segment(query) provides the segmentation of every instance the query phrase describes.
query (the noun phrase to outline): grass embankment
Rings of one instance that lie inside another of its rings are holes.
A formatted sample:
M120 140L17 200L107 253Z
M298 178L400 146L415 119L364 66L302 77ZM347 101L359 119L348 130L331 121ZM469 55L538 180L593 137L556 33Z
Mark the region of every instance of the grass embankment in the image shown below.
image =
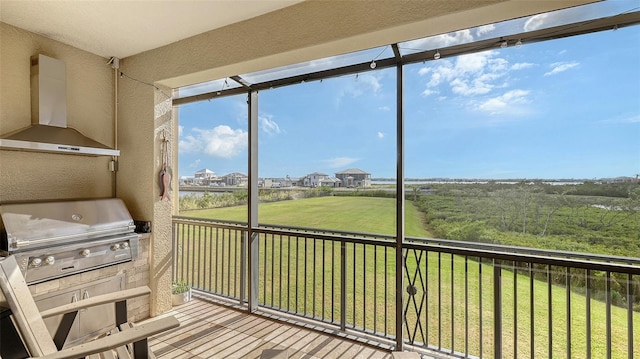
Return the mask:
M405 272L405 286L415 278L418 291L414 297L405 296L405 302L412 301L407 312L409 335L405 327L405 336L413 337L416 320L422 322L422 334L419 329L414 340L422 342L427 337L430 344L465 352L465 344L472 355L480 354L480 337L482 333L482 356L493 356L493 267L470 257L465 271L465 258L443 254L439 260L436 252L416 260L420 253L410 251L407 260L409 277ZM322 242L308 239L284 240L269 238L260 241L260 302L318 317L339 319L340 266L340 245L324 247ZM531 353L530 278L525 275L514 276L512 271L502 270L503 349L504 357L514 357L514 329L517 324L517 354L521 357L548 357L549 332L552 336L553 357L565 357L567 352L566 340L567 326L566 322L567 290L560 286L551 285L551 330L548 324L549 285L543 280L534 280L533 293L534 353ZM324 197L262 204L259 208L259 222L274 224L394 235L395 231L395 200L381 198ZM347 247L347 321L355 326L372 329L375 321L375 330L393 333L395 320L395 255L392 248L352 245ZM570 293L572 346L572 357L586 357L586 297L579 293ZM592 358L605 357L605 303L591 300ZM627 358L627 310L617 307L612 307L612 358ZM190 211L182 214L187 216L246 221L246 206ZM408 202L405 210L406 232L408 236L429 237L423 226L421 213ZM640 314L633 312L635 357L640 355ZM465 343L465 319L469 324L468 341ZM413 299L422 310L419 316L413 307ZM465 304L465 272L468 300ZM224 265L217 263L215 267L219 273ZM226 251L238 253L229 246ZM220 243L214 251L222 251ZM422 290L420 277L427 291ZM482 296L482 308L478 305ZM419 265L421 273L415 272ZM387 321L383 322L385 310Z

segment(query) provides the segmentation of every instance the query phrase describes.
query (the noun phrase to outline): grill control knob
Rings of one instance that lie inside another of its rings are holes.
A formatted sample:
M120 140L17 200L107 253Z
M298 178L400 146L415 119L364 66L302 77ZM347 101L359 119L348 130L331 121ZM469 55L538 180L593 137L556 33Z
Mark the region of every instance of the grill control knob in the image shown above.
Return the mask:
M45 264L50 265L54 264L55 262L55 258L52 256L47 256L44 260Z
M85 249L80 252L80 255L85 257L89 256L91 252L90 251L89 249Z
M42 263L42 259L38 258L35 258L31 260L30 265L33 267L39 267Z
M114 251L116 251L120 249L121 245L117 243L115 245L114 243L111 247L111 250Z
M125 242L121 244L121 246L124 250L125 249L129 248L129 243L127 242Z

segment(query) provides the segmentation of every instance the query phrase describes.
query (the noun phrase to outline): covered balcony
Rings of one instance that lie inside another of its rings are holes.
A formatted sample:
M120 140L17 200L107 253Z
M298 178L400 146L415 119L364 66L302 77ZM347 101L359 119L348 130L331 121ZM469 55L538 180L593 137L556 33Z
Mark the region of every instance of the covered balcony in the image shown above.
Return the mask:
M120 197L142 229L136 260L29 286L35 299L47 298L71 286L84 286L118 277L125 289L149 285L152 294L129 305L129 317L140 321L174 312L182 326L150 339L151 350L160 358L258 358L272 348L291 358L390 358L393 352L415 352L425 358L525 358L532 357L640 358L640 317L637 304L640 293L640 255L599 254L467 240L415 235L407 229L406 208L431 195L431 188L411 187L406 178L405 80L405 67L490 50L636 26L640 21L638 7L607 13L584 0L551 1L367 1L248 1L244 9L235 2L1 2L0 137L30 124L30 57L42 53L67 63L68 125L119 153L94 157L0 147L0 203L31 202L85 198ZM394 74L395 88L393 188L383 194L392 202L392 231L344 230L312 225L272 224L260 218L258 92L361 74L384 69ZM209 218L180 211L178 163L182 107L203 101L213 102L235 96L245 98L247 163L246 200L241 206L242 220ZM531 31L507 29L505 33L433 46L432 37L573 7L583 17L558 16L558 23ZM172 284L183 283L192 289L194 299L186 305L171 306Z

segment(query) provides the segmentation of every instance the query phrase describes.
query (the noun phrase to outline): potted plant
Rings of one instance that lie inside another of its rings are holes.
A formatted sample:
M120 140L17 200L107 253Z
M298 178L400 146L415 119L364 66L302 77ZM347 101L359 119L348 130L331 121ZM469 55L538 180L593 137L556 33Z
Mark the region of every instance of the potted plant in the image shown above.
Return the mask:
M176 281L178 282L173 282L172 287L172 305L177 306L175 305L180 305L190 301L191 297L191 287L184 281Z

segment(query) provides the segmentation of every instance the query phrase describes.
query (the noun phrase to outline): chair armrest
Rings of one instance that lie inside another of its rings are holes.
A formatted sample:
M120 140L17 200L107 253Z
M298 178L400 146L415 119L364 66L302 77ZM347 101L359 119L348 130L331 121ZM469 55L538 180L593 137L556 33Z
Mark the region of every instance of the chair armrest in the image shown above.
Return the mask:
M120 291L97 296L72 303L63 305L58 307L43 311L40 314L42 318L46 318L71 312L99 305L113 303L149 294L151 292L148 286L139 287Z
M117 348L117 347L142 340L159 333L179 326L179 321L173 316L156 319L134 327L128 330L119 332L115 334L100 338L90 342L77 345L39 358L44 359L64 359L79 358Z

